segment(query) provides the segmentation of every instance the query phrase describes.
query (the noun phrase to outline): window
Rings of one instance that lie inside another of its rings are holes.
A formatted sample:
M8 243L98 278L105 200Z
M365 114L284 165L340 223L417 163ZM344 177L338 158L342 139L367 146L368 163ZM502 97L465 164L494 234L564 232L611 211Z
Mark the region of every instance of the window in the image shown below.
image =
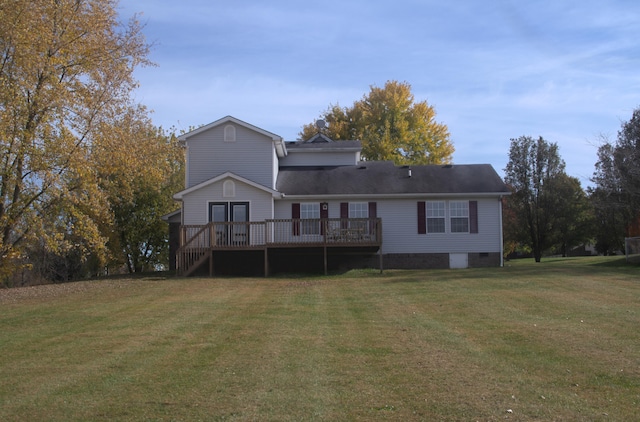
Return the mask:
M320 225L319 221L320 217L320 203L301 203L300 208L301 230L300 234L304 235L315 234L320 234ZM311 221L303 221L305 220L313 220Z
M445 203L442 201L433 201L431 202L426 202L426 209L427 233L445 233Z
M451 230L452 233L469 233L469 203L466 201L451 201L450 204Z
M365 202L355 202L353 203L349 203L349 213L348 217L351 219L365 219L369 218L369 203ZM349 228L354 229L363 234L367 234L367 226L368 226L366 221L349 221Z
M368 218L369 204L365 202L359 202L355 203L349 203L349 218Z
M235 183L231 180L226 180L223 184L223 197L235 197Z
M224 142L235 142L236 140L236 128L232 125L226 125L224 128Z

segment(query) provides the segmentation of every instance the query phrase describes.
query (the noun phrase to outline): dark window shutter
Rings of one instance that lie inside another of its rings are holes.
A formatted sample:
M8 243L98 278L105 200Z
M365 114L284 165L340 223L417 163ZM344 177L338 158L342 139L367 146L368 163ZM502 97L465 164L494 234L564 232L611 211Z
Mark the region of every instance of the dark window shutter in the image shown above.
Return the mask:
M377 218L377 203L375 202L369 202L368 205L368 210L369 218Z
M327 223L326 219L328 219L329 209L328 203L324 202L320 204L320 216L321 220L320 225L320 231L321 235L325 235L325 228Z
M348 226L349 210L349 204L346 202L342 202L344 203L340 203L340 213L341 223L340 227L345 230Z
M475 234L479 233L478 232L478 206L477 201L469 201L469 225L470 233Z
M377 218L377 203L375 202L369 202L368 205L368 209L369 227L369 233L374 233L375 231L376 223L375 219Z
M418 234L426 234L426 203L423 201L419 201L417 204L417 210L418 220L417 224L418 228Z
M328 203L320 203L320 218L323 219L329 218L328 217Z
M341 219L345 219L349 218L349 208L348 203L344 202L342 203L340 203L340 217Z
M295 237L296 236L300 235L300 204L298 203L292 203L292 219L294 220L292 226L292 233Z

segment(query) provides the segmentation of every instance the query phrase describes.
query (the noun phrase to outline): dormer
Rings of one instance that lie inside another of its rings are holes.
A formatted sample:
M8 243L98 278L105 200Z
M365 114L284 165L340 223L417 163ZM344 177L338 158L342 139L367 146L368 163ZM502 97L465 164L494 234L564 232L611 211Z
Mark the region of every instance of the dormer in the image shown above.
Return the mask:
M233 117L227 116L180 136L179 140L186 149L186 188L192 187L226 172L230 172L271 189L275 188L278 171L278 160L287 156L287 148L282 137Z
M302 141L286 143L287 156L280 158L280 167L317 166L342 166L357 165L360 160L361 150L361 142L352 140L348 141L335 141L323 134L319 133L309 139Z

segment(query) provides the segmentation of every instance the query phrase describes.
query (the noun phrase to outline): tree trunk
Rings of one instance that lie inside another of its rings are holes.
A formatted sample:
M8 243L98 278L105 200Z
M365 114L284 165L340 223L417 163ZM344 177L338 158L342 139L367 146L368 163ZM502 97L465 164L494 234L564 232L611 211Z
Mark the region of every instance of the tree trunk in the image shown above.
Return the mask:
M539 248L535 248L533 252L534 254L534 258L536 263L537 263L541 262L541 258L542 252Z

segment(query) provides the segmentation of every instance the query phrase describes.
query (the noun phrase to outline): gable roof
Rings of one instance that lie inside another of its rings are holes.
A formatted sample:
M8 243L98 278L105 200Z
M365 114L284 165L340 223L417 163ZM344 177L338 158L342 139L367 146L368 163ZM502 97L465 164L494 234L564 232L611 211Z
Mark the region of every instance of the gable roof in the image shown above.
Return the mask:
M306 140L297 143L328 143L333 142L333 140L327 136L321 133L317 133L317 134Z
M237 175L231 172L226 172L222 174L202 182L198 184L174 194L173 197L176 200L181 201L185 195L193 192L225 179L229 178L244 183L253 187L271 194L274 197L280 197L281 195L279 192L245 178Z
M174 211L164 215L160 217L163 221L170 223L177 222L175 223L180 223L181 221L181 214L182 210L178 209Z
M361 142L356 140L351 140L349 141L318 142L308 143L309 142L299 143L287 143L287 148L289 152L298 151L303 151L307 152L316 151L362 151Z
M491 166L487 164L463 165L444 165L398 166L388 162L363 162L355 166L317 167L286 167L280 168L277 184L277 190L287 196L351 196L356 195L365 196L405 196L470 195L485 196L508 195L509 189Z
M309 152L313 152L320 151L324 152L329 151L361 151L362 148L361 141L357 140L353 140L335 141L322 133L318 133L307 140L294 142L287 142L286 144L289 151L296 152L300 151Z
M285 143L282 137L273 133L260 128L229 115L184 134L178 137L178 140L182 143L186 142L188 138L189 138L218 126L227 123L233 123L261 134L272 139L275 144L278 156L283 157L287 155Z

